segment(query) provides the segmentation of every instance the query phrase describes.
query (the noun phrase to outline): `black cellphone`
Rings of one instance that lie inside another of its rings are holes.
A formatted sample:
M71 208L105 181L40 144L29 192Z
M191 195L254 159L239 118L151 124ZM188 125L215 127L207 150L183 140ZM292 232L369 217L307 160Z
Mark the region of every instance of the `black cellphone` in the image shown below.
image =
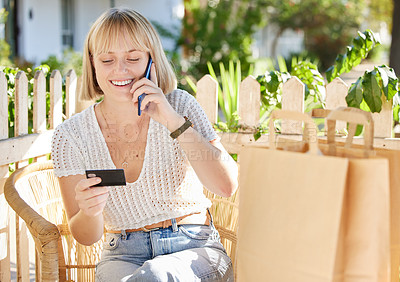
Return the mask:
M102 186L124 186L126 185L126 181L124 171L123 169L109 169L105 170L86 170L86 177L88 178L95 177L99 177L103 180L99 183L91 187Z
M152 60L151 56L149 56L148 64L147 64L144 77L148 79L150 79L150 74L151 70ZM138 115L141 116L141 103L144 98L147 94L143 93L138 98Z

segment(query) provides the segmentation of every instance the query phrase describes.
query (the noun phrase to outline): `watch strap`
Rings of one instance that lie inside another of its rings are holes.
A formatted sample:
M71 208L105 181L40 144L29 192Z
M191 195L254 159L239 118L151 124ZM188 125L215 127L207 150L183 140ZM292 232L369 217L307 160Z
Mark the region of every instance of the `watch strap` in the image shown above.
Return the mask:
M176 130L170 133L171 138L176 139L178 137L185 131L190 127L192 126L192 122L185 116L185 123Z

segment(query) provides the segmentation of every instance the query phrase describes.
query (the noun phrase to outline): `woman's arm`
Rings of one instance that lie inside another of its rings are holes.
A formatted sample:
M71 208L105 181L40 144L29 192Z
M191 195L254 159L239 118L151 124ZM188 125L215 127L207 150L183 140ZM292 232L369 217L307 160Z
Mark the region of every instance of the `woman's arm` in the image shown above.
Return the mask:
M230 197L236 190L238 186L238 168L236 163L231 157L220 142L216 140L209 142L198 132L194 128L190 127L180 135L177 139L185 153L191 165L202 183L207 189L216 194L225 197ZM186 120L182 117L177 115L175 119L170 119L166 127L172 132L181 126Z
M234 193L238 185L238 169L236 164L223 147L218 141L208 142L199 132L192 128L189 128L177 138L187 157L200 180L207 189L220 196L229 197ZM151 68L151 80L144 78L134 83L131 89L131 93L133 93L133 101L137 104L138 96L143 93L147 94L143 100L140 108L153 119L167 127L170 132L174 131L184 124L185 119L174 110L167 100L163 92L158 86L154 62Z
M68 220L70 230L73 236L80 244L87 245L91 245L101 239L104 232L104 225L102 212L105 206L108 196L108 189L105 187L90 187L102 181L98 177L86 179L85 175L70 175L72 176L60 177L59 180L62 196Z

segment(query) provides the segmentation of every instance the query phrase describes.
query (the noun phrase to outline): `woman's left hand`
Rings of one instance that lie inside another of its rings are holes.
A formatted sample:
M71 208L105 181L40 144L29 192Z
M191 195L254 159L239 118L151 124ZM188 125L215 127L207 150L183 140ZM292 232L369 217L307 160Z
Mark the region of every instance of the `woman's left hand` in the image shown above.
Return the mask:
M138 98L141 94L145 93L147 94L144 98L141 103L141 110L148 115L154 120L168 127L168 121L177 120L182 118L172 107L167 100L164 93L158 86L156 72L154 63L151 67L151 79L142 78L134 83L130 91L133 95L132 101L134 101L137 107L138 102Z

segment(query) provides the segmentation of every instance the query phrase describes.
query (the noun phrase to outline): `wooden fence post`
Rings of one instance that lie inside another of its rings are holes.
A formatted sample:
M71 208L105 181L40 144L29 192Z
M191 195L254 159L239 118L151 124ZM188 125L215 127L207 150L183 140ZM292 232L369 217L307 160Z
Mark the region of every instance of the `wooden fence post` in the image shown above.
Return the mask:
M47 129L46 122L47 121L46 116L47 112L46 107L46 79L44 74L42 70L40 70L35 73L34 79L33 92L33 132L36 133L44 132ZM46 155L41 157L35 157L34 160L35 162L39 161L43 161L47 159ZM37 264L40 262L36 262Z
M240 118L239 123L245 126L255 127L259 124L260 114L260 85L256 79L252 76L248 76L241 82L239 90L238 105L238 114Z
M347 95L349 88L347 84L340 78L337 77L326 86L326 109L331 109L331 110L335 109L339 107L347 107L347 103L345 99ZM336 124L336 130L342 131L342 130L346 129L347 125L346 122L342 121L337 121ZM325 124L325 128L327 128L326 123Z
M383 138L392 137L393 119L392 101L386 101L386 97L382 94L382 109L380 113L373 113L374 125L374 137L378 137ZM348 93L349 88L345 82L339 78L335 78L332 82L327 85L326 102L326 109L335 109L339 107L347 107L347 103L345 99ZM338 121L336 125L336 130L341 130L346 129L346 123L342 121Z
M42 132L46 130L46 80L43 72L44 71L40 70L35 73L33 91L33 130L35 133Z
M73 69L69 70L66 76L66 117L67 119L71 117L75 112L76 104L76 99L77 81L77 77L75 72Z
M10 268L10 243L9 220L9 207L5 199L4 194L4 184L6 179L8 175L9 165L1 165L0 168L0 281L11 281ZM0 71L0 139L8 139L8 102L7 87L8 83L4 73Z
M204 110L210 122L213 124L217 123L218 117L218 84L216 80L210 75L204 75L197 83L197 89L196 98L199 103Z
M382 95L382 108L380 113L373 113L374 127L374 137L383 138L388 138L392 137L393 121L393 102L391 101L386 101L386 99L385 95Z
M25 72L19 71L16 76L15 85L15 137L28 134L28 81ZM17 275L17 281L29 281L29 243L27 235L27 231L25 223L15 214L16 242L16 253ZM26 161L21 161L16 163L16 168L22 167L28 164Z
M286 110L300 112L304 112L304 93L305 87L303 83L296 77L292 77L287 81L283 84L282 91L282 110ZM281 120L281 132L284 134L302 134L303 130L302 129L302 122L295 121Z
M15 136L18 136L28 134L28 81L25 72L19 71L16 76L15 83Z
M57 70L53 70L50 79L50 129L52 129L56 128L59 124L61 124L63 119L62 114L62 78L61 73Z

